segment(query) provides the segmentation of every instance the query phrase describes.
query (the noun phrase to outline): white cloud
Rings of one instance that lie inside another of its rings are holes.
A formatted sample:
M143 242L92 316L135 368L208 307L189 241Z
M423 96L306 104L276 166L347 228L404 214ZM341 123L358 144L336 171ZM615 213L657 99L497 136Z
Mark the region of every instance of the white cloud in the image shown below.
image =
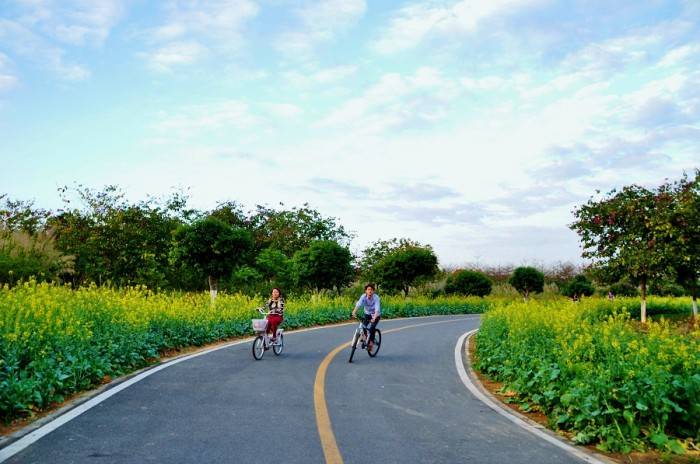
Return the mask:
M297 11L297 15L301 23L299 29L285 32L277 40L275 45L278 50L290 55L297 53L309 53L316 44L333 39L337 35L346 31L364 16L367 6L365 0L320 0L311 2Z
M162 72L169 71L175 66L192 64L199 60L207 54L208 50L203 46L196 42L192 41L190 42L181 42L171 43L150 52L142 54L151 69Z
M299 70L293 70L283 73L284 78L294 85L299 86L311 86L319 84L328 84L340 81L355 74L357 70L357 66L351 65L341 65L339 66L325 68L318 70L310 70L306 72Z
M161 113L158 121L154 126L157 131L176 137L186 137L198 135L210 131L247 129L259 122L258 118L252 114L247 103L235 100L230 100L211 104L193 105L182 107L172 113Z
M90 77L90 72L87 68L80 64L70 62L65 59L66 51L49 43L18 22L0 18L0 40L6 44L15 54L25 57L42 67L50 70L62 79L73 81L79 81Z
M700 43L690 43L692 44L687 44L674 48L665 54L663 58L659 62L659 66L664 67L670 67L689 64L693 64L692 58L693 58L700 54Z
M169 0L164 6L167 16L166 21L148 32L148 39L154 46L153 50L138 54L145 58L150 68L157 71L169 70L175 65L190 65L198 62L209 54L227 55L240 49L244 39L243 30L246 24L258 14L259 10L257 3L251 0L213 0L209 1L191 0Z
M486 76L488 77L476 78L462 78L461 83L468 91L492 91L504 87L508 82L507 80L498 76Z
M451 100L460 94L460 88L455 82L445 77L436 69L425 67L419 69L412 75L405 76L393 73L383 75L377 83L367 89L362 95L348 100L319 123L320 127L333 127L347 129L352 128L360 132L379 133L392 129L430 124L442 119L449 109Z
M127 0L67 0L61 1L41 0L19 2L24 13L17 19L23 24L60 42L73 45L100 45L106 40L115 24L120 20L124 13Z
M283 119L292 119L301 116L305 110L293 104L285 103L269 103L264 105L268 112L273 116Z
M10 71L10 61L8 57L1 52L0 53L0 92L9 89L13 87L17 84L18 80L16 76Z
M542 2L538 0L461 0L454 1L449 4L438 4L431 2L417 3L401 8L390 21L386 30L372 46L378 51L387 54L413 48L432 36L453 38L460 35L473 32L477 29L481 22L493 17L514 12L521 8Z

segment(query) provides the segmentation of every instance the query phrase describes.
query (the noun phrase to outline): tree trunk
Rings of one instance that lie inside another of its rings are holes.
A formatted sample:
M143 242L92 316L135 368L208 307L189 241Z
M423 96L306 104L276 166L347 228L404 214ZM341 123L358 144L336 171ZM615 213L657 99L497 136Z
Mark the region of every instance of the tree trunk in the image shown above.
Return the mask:
M642 323L646 323L646 290L647 290L646 286L647 282L646 283L646 278L642 278L641 283L641 321Z
M697 296L696 294L695 294L693 294L693 319L697 321L698 315Z
M405 286L404 289L404 297L408 297L407 296L409 292L409 288L410 288L409 286Z
M527 302L529 297L529 291L526 289L524 292L524 301Z
M210 275L208 278L210 290L210 293L211 301L214 302L216 298L218 290L218 280L217 278Z

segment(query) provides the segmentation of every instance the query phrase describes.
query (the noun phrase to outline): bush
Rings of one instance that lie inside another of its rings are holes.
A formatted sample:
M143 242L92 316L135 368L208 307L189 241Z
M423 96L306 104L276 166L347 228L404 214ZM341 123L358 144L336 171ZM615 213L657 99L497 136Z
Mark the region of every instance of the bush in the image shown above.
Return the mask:
M613 293L614 296L628 296L626 297L636 296L639 294L637 286L634 285L627 281L620 281L613 284L609 287L609 291Z
M680 334L665 321L650 321L643 333L623 309L633 301L622 299L612 302L596 299L588 299L578 304L563 301L511 303L495 307L485 314L477 338L477 368L494 379L504 383L504 388L518 393L513 399L527 409L538 410L548 415L551 426L569 431L578 443L597 443L601 451L627 451L652 447L665 451L684 452L679 439L700 440L700 333L697 329L686 335ZM657 303L666 308L680 303L669 299Z
M581 274L582 275L578 275L564 285L561 292L564 295L568 297L579 296L592 296L595 292L595 288L592 283L585 275Z
M676 283L672 282L655 282L650 285L649 292L651 294L661 296L669 296L680 297L685 295L685 291L684 287Z
M12 286L21 281L27 281L33 277L40 281L56 281L62 276L72 273L74 258L65 256L56 250L53 238L49 233L42 233L32 234L25 232L11 232L0 229L0 285L6 283Z
M469 296L478 296L482 297L490 294L492 289L492 282L483 274L477 271L465 270L457 270L448 277L445 289L446 294L459 294Z
M527 298L530 293L539 293L543 292L544 286L544 274L533 267L518 267L513 272L512 276L510 277L509 282L516 290Z

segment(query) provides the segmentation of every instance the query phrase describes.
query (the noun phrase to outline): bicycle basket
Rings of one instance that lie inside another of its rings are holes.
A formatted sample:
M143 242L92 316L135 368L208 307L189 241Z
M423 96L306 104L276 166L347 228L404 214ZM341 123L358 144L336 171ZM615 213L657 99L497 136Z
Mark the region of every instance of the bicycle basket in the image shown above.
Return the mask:
M254 331L259 332L265 332L267 328L267 323L268 323L267 319L252 319L252 324Z

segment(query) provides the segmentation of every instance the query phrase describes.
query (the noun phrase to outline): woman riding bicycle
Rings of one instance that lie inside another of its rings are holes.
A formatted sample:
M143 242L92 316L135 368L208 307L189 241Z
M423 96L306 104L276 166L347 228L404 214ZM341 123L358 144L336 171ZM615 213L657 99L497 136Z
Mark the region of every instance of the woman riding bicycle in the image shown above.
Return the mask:
M266 318L268 319L267 332L271 334L271 339L274 343L276 340L277 328L283 321L284 309L285 303L284 299L281 295L281 290L276 287L272 289L271 298L266 302L265 306L269 313Z
M381 317L381 312L379 296L375 294L375 288L374 284L368 283L365 287L365 292L357 302L352 312L352 318L356 317L357 309L363 307L364 311L363 318L363 323L366 325L371 322L368 345L369 351L372 351L374 342L375 331Z

